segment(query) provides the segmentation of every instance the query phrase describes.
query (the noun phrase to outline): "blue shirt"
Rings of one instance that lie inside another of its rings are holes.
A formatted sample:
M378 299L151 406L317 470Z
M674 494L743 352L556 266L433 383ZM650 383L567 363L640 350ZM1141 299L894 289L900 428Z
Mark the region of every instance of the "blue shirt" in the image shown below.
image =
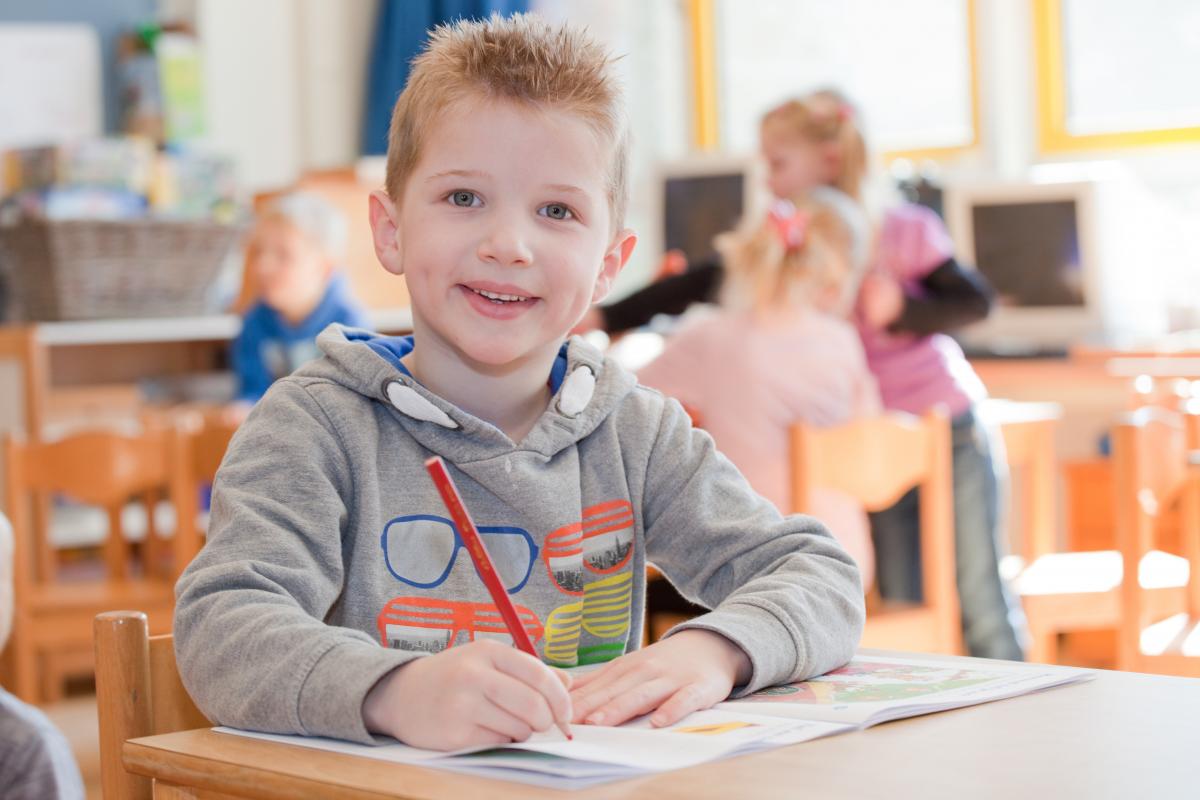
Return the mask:
M232 345L232 365L238 380L237 400L258 401L275 380L286 375L319 355L315 342L316 336L331 323L340 323L347 326L363 328L370 327L364 309L351 297L344 274L333 274L320 302L307 318L292 326L274 309L261 302L250 308L244 316L242 330Z

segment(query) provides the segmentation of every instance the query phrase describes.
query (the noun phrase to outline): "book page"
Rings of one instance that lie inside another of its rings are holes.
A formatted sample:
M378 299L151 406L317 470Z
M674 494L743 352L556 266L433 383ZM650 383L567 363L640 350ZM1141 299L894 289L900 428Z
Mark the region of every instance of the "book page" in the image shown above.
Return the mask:
M717 708L774 716L845 723L865 727L879 722L1002 699L1092 677L1088 671L1043 665L1019 665L997 661L994 665L978 665L957 659L943 661L867 656L856 656L846 665L825 675L802 682L767 688L744 698L719 704Z
M377 737L377 747L325 738L268 734L229 728L215 728L222 732L381 760L483 774L542 785L572 787L579 781L589 783L691 766L732 755L788 745L852 730L851 726L824 722L757 715L744 710L732 711L711 709L694 713L674 725L663 728L651 728L645 716L617 727L572 725L573 741L567 741L556 731L538 733L526 741L497 748L490 746L449 753L409 747L387 737Z

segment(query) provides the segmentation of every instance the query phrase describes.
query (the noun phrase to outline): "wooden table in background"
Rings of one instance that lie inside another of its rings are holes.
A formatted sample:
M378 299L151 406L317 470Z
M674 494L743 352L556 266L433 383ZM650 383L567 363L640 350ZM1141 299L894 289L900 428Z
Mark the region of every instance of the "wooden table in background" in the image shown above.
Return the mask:
M408 798L430 800L473 798L653 798L657 800L695 800L699 798L831 798L904 797L1037 798L1179 798L1200 796L1200 775L1194 767L1200 738L1200 680L1100 671L1095 680L988 704L889 723L861 731L680 770L631 779L568 793L556 790L350 756L219 733L204 729L129 740L123 750L127 769L156 779L155 798ZM985 666L991 662L958 657L963 666ZM917 654L885 653L920 659Z

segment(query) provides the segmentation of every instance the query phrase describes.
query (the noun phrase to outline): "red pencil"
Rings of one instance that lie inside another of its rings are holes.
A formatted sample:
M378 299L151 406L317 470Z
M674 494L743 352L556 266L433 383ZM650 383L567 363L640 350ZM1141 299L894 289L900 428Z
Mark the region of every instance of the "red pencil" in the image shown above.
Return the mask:
M524 652L537 658L537 652L508 595L498 576L493 562L442 459L436 456L426 459L425 465L453 521L474 564L517 647ZM556 724L569 741L574 738L565 720L556 720Z

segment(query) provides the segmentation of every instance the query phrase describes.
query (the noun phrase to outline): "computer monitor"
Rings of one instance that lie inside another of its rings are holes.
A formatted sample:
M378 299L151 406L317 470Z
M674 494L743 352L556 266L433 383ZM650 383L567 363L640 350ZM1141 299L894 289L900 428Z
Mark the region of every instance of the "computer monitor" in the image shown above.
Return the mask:
M1162 298L1155 293L1157 264L1146 263L1156 244L1150 217L1135 186L1126 180L1105 179L1050 182L979 183L947 186L945 198L946 220L960 258L978 269L997 291L998 305L989 318L961 332L961 338L970 349L1020 353L1026 351L1065 350L1078 343L1111 344L1160 331L1163 321Z
M659 211L655 242L646 242L658 255L673 248L683 251L691 265L712 259L716 254L713 242L717 235L736 228L747 211L757 209L761 204L761 190L753 159L718 156L697 156L683 160L668 162L661 166L658 193Z

